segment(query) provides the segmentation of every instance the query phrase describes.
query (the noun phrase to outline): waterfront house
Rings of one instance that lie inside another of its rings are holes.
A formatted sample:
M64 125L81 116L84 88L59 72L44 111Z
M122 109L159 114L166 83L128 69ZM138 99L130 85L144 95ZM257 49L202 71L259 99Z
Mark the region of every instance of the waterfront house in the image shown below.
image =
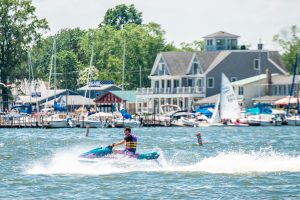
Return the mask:
M273 51L263 50L262 46L260 43L257 50L247 50L245 47L239 48L238 41L239 36L221 31L204 37L205 41L205 51L197 52L162 52L158 54L154 62L150 75L148 76L151 81L151 88L137 88L137 98L142 102L148 103L146 107L142 106L145 103L137 103L137 112L158 113L160 105L169 104L173 104L177 105L184 110L191 110L193 106L193 102L202 98L214 95L220 93L221 75L223 72L229 79L232 82L258 75L265 71L268 68L270 72L284 75L288 74L280 55L277 51Z
M51 105L47 102L53 101L52 102L56 99L62 96L66 96L75 95L81 96L78 93L71 90L62 89L58 89L56 90L46 90L39 92L32 92L32 94L30 95L19 95L15 97L15 104L20 105L27 105L31 104L32 105L34 109L40 109L45 108L45 105L47 105L51 107L53 106L53 102Z
M291 89L293 76L287 75L271 74L267 73L248 78L232 83L235 92L240 102L243 107L249 107L253 106L253 103L261 102L264 103L272 103L277 100L289 95ZM299 88L299 83L295 83L295 89ZM297 76L298 79L299 81L300 76Z
M122 103L124 107L127 112L132 114L137 112L136 111L136 91L122 91L117 90L113 91L109 91L102 95L103 96L99 96L95 99L96 107L97 111L102 112L112 112L119 111L122 105Z
M120 90L121 90L121 88L115 85L113 81L109 80L96 80L92 81L87 85L78 89L77 90L77 91L80 95L85 96L89 98L94 99L98 97L99 96L101 96L109 91Z

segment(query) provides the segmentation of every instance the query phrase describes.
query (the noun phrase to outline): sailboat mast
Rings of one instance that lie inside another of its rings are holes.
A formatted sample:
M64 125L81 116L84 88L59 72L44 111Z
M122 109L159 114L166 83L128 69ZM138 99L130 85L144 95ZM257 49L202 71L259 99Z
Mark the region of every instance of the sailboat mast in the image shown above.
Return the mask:
M32 92L31 89L31 69L32 71L31 62L31 55L29 50L28 53L28 61L29 75L29 81L28 79L29 83L29 89L30 101L30 105L31 103Z
M51 80L52 72L53 68L54 56L56 46L55 42L56 44L56 39L55 35L53 39L52 52L50 66L50 70L48 84L47 94L46 103L48 102L49 91L51 87L50 88Z
M91 75L92 71L91 73L91 68L93 63L94 51L92 46L92 51L89 65L88 72L87 83L86 85L87 87L85 91L85 92L84 96L86 97L87 93L87 89L88 87L89 89L89 97L90 99L90 87ZM83 113L84 105L85 107L84 101L82 107L82 112L80 113ZM90 100L89 99L89 104L90 104Z
M122 93L124 90L124 80L125 66L125 59L126 49L126 45L125 47L126 43L125 38L124 38L123 53L123 57L122 72Z
M290 91L290 95L289 102L287 108L287 114L288 116L290 105L290 99L293 97L295 84L295 79L297 74L298 58L298 50L297 48L295 62L293 68L293 76L292 83ZM299 105L300 104L296 105L299 106ZM298 100L298 95L297 98ZM298 89L299 91L299 88Z
M56 69L56 57L57 59L56 54L56 39L54 39L54 56L53 54L54 58L53 56L54 60L54 64L53 62L54 66L54 99L56 99L56 95L57 83L56 74L57 76Z

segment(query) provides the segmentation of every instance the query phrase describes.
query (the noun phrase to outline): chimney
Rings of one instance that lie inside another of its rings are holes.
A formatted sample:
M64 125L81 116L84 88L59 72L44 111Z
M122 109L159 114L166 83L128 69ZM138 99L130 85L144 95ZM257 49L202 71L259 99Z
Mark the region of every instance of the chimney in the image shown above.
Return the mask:
M258 43L258 50L263 50L263 44L262 43Z
M257 46L258 50L263 50L263 42L262 44L261 39L259 39L259 42Z
M270 96L271 94L272 77L271 72L268 67L266 70L266 85L265 92L267 96Z

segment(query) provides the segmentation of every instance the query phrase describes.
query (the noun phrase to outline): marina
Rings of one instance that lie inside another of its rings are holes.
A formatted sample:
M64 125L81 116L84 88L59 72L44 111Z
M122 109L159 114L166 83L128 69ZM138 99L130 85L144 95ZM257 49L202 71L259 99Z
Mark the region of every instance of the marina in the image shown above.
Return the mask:
M254 0L242 2L238 0L185 1L79 1L65 0L61 1L39 0L0 0L0 195L0 200L70 199L167 200L241 200L296 200L300 199L300 76L299 72L300 30L299 2L278 0L266 1Z

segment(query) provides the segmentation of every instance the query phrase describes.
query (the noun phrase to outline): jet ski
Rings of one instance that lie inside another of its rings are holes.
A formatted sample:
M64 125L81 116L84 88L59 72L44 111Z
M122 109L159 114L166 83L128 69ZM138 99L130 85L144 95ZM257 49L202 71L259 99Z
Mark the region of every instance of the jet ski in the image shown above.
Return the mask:
M159 156L160 155L156 152L140 153L133 154L124 152L125 151L119 150L112 150L112 146L108 146L106 147L102 147L93 149L80 155L78 160L80 161L87 162L91 162L98 161L98 158L114 158L114 155L119 154L121 154L127 156L131 158L134 158L140 160L144 160L142 159L149 160L153 160L158 158Z

